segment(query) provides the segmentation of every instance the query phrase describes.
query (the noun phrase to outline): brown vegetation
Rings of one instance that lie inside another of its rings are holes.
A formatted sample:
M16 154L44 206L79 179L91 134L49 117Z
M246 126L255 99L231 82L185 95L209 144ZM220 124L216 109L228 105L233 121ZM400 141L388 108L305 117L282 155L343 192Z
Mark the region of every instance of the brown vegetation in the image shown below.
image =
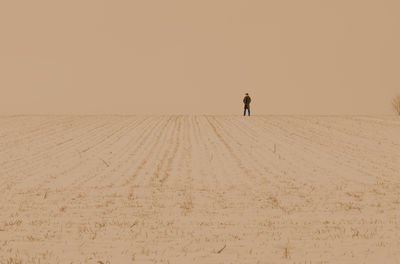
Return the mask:
M398 115L400 115L400 95L398 95L393 99L392 104L393 108Z

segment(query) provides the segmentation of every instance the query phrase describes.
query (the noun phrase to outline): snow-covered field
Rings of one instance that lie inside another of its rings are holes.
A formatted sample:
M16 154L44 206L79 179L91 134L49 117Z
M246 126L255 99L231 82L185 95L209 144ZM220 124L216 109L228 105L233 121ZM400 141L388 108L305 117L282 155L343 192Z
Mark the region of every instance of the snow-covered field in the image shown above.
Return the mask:
M400 118L394 116L112 116L4 116L0 117L0 263L17 264L24 263L216 263L400 263Z

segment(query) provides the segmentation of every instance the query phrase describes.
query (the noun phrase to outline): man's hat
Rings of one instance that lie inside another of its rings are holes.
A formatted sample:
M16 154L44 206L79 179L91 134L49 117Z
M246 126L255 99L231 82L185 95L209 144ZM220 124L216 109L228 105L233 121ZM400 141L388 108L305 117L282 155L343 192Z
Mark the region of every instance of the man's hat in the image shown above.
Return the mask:
M248 93L245 94L248 95Z

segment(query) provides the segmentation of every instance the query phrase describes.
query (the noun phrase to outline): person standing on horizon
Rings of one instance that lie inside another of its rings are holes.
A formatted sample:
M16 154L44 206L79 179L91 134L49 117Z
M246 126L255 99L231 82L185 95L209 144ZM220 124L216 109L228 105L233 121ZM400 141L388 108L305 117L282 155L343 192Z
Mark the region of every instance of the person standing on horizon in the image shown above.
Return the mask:
M243 114L245 117L246 113L246 108L248 111L248 116L250 116L250 105L251 99L248 93L244 94L246 95L243 100L244 106L244 114Z

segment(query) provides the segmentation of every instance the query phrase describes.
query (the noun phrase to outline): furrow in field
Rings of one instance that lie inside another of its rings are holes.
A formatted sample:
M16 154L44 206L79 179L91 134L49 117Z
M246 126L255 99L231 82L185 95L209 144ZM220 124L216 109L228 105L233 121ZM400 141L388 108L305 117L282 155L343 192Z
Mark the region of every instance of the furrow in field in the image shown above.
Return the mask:
M201 226L202 220L201 216L211 210L217 210L226 207L225 199L220 194L231 187L229 177L224 183L217 180L222 177L216 175L222 173L227 173L226 168L221 170L217 169L217 164L222 165L220 162L220 156L215 148L215 144L208 139L210 135L205 133L210 130L202 130L203 127L202 122L206 122L205 118L201 116L190 116L185 124L185 128L183 155L183 161L185 169L185 174L181 176L181 183L178 183L181 189L180 214L192 217L182 220L195 222Z
M4 141L6 138L6 142L10 142L11 144L16 145L37 136L41 134L48 129L52 129L56 126L64 123L68 120L73 120L73 117L63 116L43 116L41 117L32 118L27 118L23 120L17 120L14 118L10 118L11 120L7 124L3 124L0 131L0 146L4 147L3 146Z
M299 141L303 141L305 146L306 144L313 145L315 149L317 144L321 145L320 149L334 157L336 161L349 167L365 175L369 175L371 179L373 179L384 173L390 173L381 169L376 170L375 168L379 168L379 164L383 161L379 160L380 156L380 150L372 147L370 141L361 140L354 137L350 137L329 129L322 132L320 127L315 128L313 125L305 124L305 122L294 119L287 120L293 128ZM394 164L389 164L387 170L392 170L396 163L394 159ZM331 141L335 141L327 145L327 141ZM368 154L373 153L373 156ZM305 129L306 126L309 129ZM334 135L331 134L333 131Z
M284 155L286 159L290 160L298 165L303 165L304 169L311 169L310 164L313 164L313 168L317 167L321 169L325 170L323 181L329 180L334 181L333 177L337 178L335 171L330 169L336 166L347 166L342 163L338 157L342 154L338 151L336 152L328 150L328 151L315 142L310 142L303 137L296 129L295 123L286 121L287 118L281 117L278 121L274 121L267 118L264 121L264 125L261 124L262 129L270 131L278 138L282 138L288 143L284 145L277 145L277 149ZM350 168L344 168L344 171L352 170ZM334 142L330 143L334 145Z
M78 184L85 188L102 188L106 186L120 186L124 180L126 185L132 177L132 172L135 168L138 159L137 157L145 147L151 137L152 131L156 130L160 127L162 122L160 117L149 117L142 121L147 121L142 124L144 125L137 126L127 133L124 140L120 140L109 147L109 151L104 153L101 158L104 162L98 167L102 167L102 168L97 175L95 172L93 176L87 177L85 181ZM119 175L115 179L112 175Z
M251 159L258 163L258 167L263 168L263 164L258 161L262 161L266 162L267 169L277 173L282 174L282 167L287 168L293 172L297 172L300 168L298 163L294 163L289 159L287 159L287 154L294 154L299 153L300 158L301 156L300 151L296 150L293 152L291 148L292 143L290 138L272 129L264 128L262 120L260 123L260 117L255 117L250 120L236 119L231 120L227 125L235 125L231 128L234 133L240 137L240 134L246 134L246 130L252 130L254 135L254 136L246 138L251 141L247 144L242 144L243 151L249 155ZM237 142L236 138L231 138L234 140Z
M83 128L79 123L74 125L75 129L70 130L66 130L61 127L57 133L51 129L51 131L43 131L44 135L40 135L37 137L33 137L29 138L29 145L18 146L14 146L13 150L19 154L23 153L27 156L31 156L31 160L37 157L41 158L40 157L41 154L46 153L52 148L56 147L63 144L58 143L65 143L65 135L74 131L78 128L78 130L86 130L85 133L87 134L87 130L84 125ZM98 129L103 126L107 125L108 122L104 122L101 126L97 126L91 129ZM88 119L85 123L91 126L97 124L91 124Z
M215 193L219 193L220 190L225 190L229 186L235 186L235 181L239 180L238 173L234 170L239 166L237 162L237 157L233 157L226 146L226 142L221 140L220 136L215 131L213 126L210 125L209 116L203 116L199 118L200 132L207 137L204 140L207 151L211 156L211 165L208 170L212 173L214 185L211 185L211 190ZM243 182L244 186L248 184L247 182Z
M371 124L363 119L343 118L338 117L334 118L324 118L302 117L292 117L291 120L300 121L307 127L309 126L316 132L320 132L332 134L334 136L350 138L349 143L355 142L353 143L359 143L360 147L364 147L374 146L374 149L381 149L383 146L394 149L399 146L400 141L395 142L396 136L400 131L400 126L393 126L383 129L376 124ZM367 148L366 151L372 150Z
M47 174L51 181L60 181L64 184L72 179L69 178L63 178L63 175L71 171L81 168L90 168L90 166L96 166L96 164L89 164L91 163L86 161L89 159L81 156L85 155L75 149L77 146L78 150L81 146L80 142L85 139L81 138L77 138L68 146L70 150L69 151L65 151L67 146L58 146L53 148L61 150L56 154L48 153L43 158L36 162L32 161L31 166L23 169L24 175L24 181L20 184L30 184L30 180L36 183L35 176L38 177L43 178L43 173ZM96 134L100 134L104 136L110 133L106 131L102 131L102 133L97 133L93 129L92 133L96 133L95 135L91 137L85 134L84 137L90 140L95 137L94 141L99 140L99 136ZM113 127L119 127L116 129L120 130L121 126L123 127L124 120L119 120L119 122L111 122L110 129L113 129ZM54 154L56 156L64 152L65 152L69 155L62 155L62 158L53 158ZM100 137L100 142L105 140ZM58 161L61 159L61 165Z
M88 175L86 177L82 177L75 182L71 183L67 188L90 188L90 182L96 181L95 187L98 188L102 185L102 181L107 180L111 183L115 183L117 181L110 176L117 171L129 158L127 155L130 151L129 147L133 140L138 139L134 136L140 136L141 134L136 132L137 130L141 130L143 124L147 124L149 120L148 118L140 118L134 117L126 120L127 122L124 128L121 132L110 138L91 152L90 151L80 157L86 161L84 163L85 169L76 168L84 175ZM54 183L47 182L47 185L52 186ZM63 176L68 178L68 175Z
M34 170L37 169L43 168L43 166L47 166L51 163L53 156L47 151L36 152L35 147L30 147L35 143L34 142L40 146L40 142L36 141L32 138L32 143L28 144L26 148L30 149L32 148L31 153L21 150L20 149L19 156L21 158L18 158L8 166L2 166L3 173L8 175L13 179L8 183L12 185L7 186L10 187L16 182L19 182L21 178L25 179L30 176L34 174ZM53 143L54 148L57 150L56 154L67 151L74 146L76 147L80 145L78 141L73 141L63 146ZM79 130L83 127L78 126ZM71 152L75 152L74 148ZM85 132L84 135L88 135ZM57 160L57 164L60 162ZM33 155L33 157L29 156ZM45 139L42 140L46 141Z
M239 130L233 128L228 120L221 118L221 120L217 120L215 125L223 138L230 142L233 154L240 156L243 166L247 168L248 173L243 175L251 185L251 189L255 198L254 204L257 204L262 207L269 203L273 207L277 207L286 213L293 212L294 209L298 210L310 201L305 198L305 194L313 190L313 184L299 180L295 173L300 171L290 163L267 150L263 152L258 150L256 146L249 148L242 145L252 145L249 139L238 134ZM294 196L293 202L287 203L279 200L282 197L287 197ZM248 122L247 119L242 122Z
M78 162L76 162L66 170L61 171L56 177L46 183L55 186L59 186L63 188L74 188L83 181L85 181L93 175L96 176L99 171L108 168L105 163L106 163L102 157L102 153L107 152L111 145L121 137L128 133L132 129L142 122L140 119L124 119L114 125L110 130L98 137L95 137L94 142L79 151L78 156L74 156L73 159L78 158Z
M172 133L170 143L164 153L161 159L160 158L161 162L157 168L157 171L154 173L152 181L154 179L156 184L161 183L161 186L166 182L172 172L173 174L173 168L172 166L175 159L178 154L178 149L179 151L181 141L182 125L183 119L182 121L182 116L176 116L174 120L174 126L172 129Z
M275 164L280 161L279 157L273 153L273 148L272 139L268 144L259 142L266 137L270 136L266 130L264 133L257 133L255 129L251 125L247 124L251 120L244 120L241 118L215 118L216 124L220 130L223 136L237 153L236 155L240 156L243 161L243 165L252 171L253 179L260 178L265 180L265 176L270 173L270 169L279 165ZM280 175L283 171L275 171ZM268 175L270 178L272 175ZM258 176L260 177L253 177Z
M361 158L356 155L349 156L349 153L340 154L340 147L333 155L328 146L321 147L318 143L318 136L314 136L316 142L311 142L303 138L301 133L302 127L297 127L296 122L291 122L281 117L278 122L273 123L273 126L279 127L280 133L284 135L289 135L288 141L291 138L297 138L292 142L293 150L289 154L295 152L303 147L305 153L304 155L308 160L304 163L305 167L314 168L322 167L327 172L319 174L314 174L314 178L319 181L318 188L325 191L319 196L324 198L320 200L323 201L327 208L333 208L337 207L338 197L341 193L345 194L350 190L368 194L363 206L364 208L374 210L372 206L365 204L369 202L368 196L374 196L373 192L377 191L379 192L390 189L390 186L397 186L397 184L391 184L383 182L379 177L370 173L368 169L362 168L351 163L347 160L343 160L343 156L351 160L357 159L359 164ZM330 178L330 185L336 186L336 190L328 187L326 179ZM330 143L334 146L340 145L335 141ZM315 166L311 166L315 161L318 161ZM294 130L298 136L292 135ZM272 126L269 130L275 130ZM388 197L389 200L395 197ZM345 147L341 152L345 152Z
M214 189L218 189L220 182L218 182L216 174L219 173L219 169L224 169L223 165L216 169L216 164L218 156L210 149L210 144L214 144L210 140L210 136L204 132L204 128L203 123L205 118L201 116L194 116L192 121L194 134L195 143L199 143L194 145L196 147L194 155L195 168L198 168L198 171L201 176L199 177L202 183L198 188L207 189L207 188Z
M242 127L252 127L260 131L260 138L259 143L260 147L248 148L248 152L244 147L243 154L243 158L247 160L255 160L265 159L268 163L268 174L275 177L269 177L271 182L269 185L274 188L275 197L285 197L289 196L294 197L292 204L288 204L289 208L301 208L302 212L306 208L314 208L331 198L329 195L322 195L321 199L317 201L312 201L308 198L312 192L317 189L322 191L328 187L327 183L331 184L335 183L332 173L322 164L317 162L321 157L311 151L306 149L288 134L278 130L273 127L262 129L264 123L254 117L253 120L243 120ZM277 144L277 151L273 154L275 158L271 158L271 152L262 147L268 140ZM326 207L327 210L333 210L332 208ZM305 151L299 152L302 148ZM229 142L234 142L234 138ZM308 207L303 205L308 203ZM298 175L304 175L299 178ZM239 131L231 129L231 131Z
M65 133L71 129L75 129L77 128L81 129L81 125L75 125L68 128L63 125L63 121L55 124L53 126L49 126L40 130L36 135L28 135L21 139L13 140L9 140L1 144L1 149L0 154L3 158L5 164L8 160L14 156L20 157L21 152L26 154L35 155L49 145L53 145L55 141ZM20 129L23 130L19 133L22 133L24 129ZM35 124L31 125L35 127Z
M24 153L28 156L33 156L33 158L39 155L44 152L47 152L57 145L67 142L69 138L64 137L72 132L76 130L76 128L81 129L85 129L82 125L92 125L90 121L95 120L94 118L86 119L83 117L68 117L60 116L58 122L54 122L51 124L43 128L37 129L37 133L28 135L21 139L18 139L17 142L7 142L8 147L3 145L2 148L3 150L7 150L7 153L2 153L8 156L19 155L20 153ZM83 120L82 124L77 124L76 120ZM52 119L55 117L49 116L48 119ZM98 130L99 126L94 128ZM103 126L107 125L106 121ZM88 133L88 130L84 131Z
M166 170L166 165L168 162L169 156L174 144L175 144L179 125L178 122L178 116L173 116L171 121L171 126L169 126L165 133L165 137L164 138L159 146L158 150L150 161L149 165L153 165L149 169L150 175L146 184L147 184L153 188L157 187L160 191L164 180L168 177L169 171ZM171 154L174 155L174 153Z
M170 121L174 118L171 116L169 117L164 117L161 123L162 125L156 130L151 131L151 135L149 138L149 143L146 147L146 151L137 155L141 158L135 164L131 179L126 185L129 186L130 192L137 186L147 185L146 182L148 182L151 175L149 171L148 166L155 168L156 164L154 164L154 156L158 156L160 152L160 145L162 146L165 142L168 131L171 125L174 124ZM135 184L132 184L132 180L134 180Z
M184 163L184 158L182 154L183 136L184 118L181 116L174 116L172 121L173 125L166 132L166 137L160 147L160 151L158 155L154 156L152 162L156 167L150 168L149 188L148 192L152 195L146 195L146 206L153 208L154 220L158 221L160 224L164 224L171 215L174 215L180 211L180 199L182 194L181 183L188 176L183 173L185 164ZM158 243L159 234L156 232L150 235L149 243Z
M222 134L222 130L218 127L217 122L213 116L206 116L205 119L210 129L208 133L210 133L216 137L217 142L219 142L221 146L215 150L216 156L222 158L222 162L226 164L226 172L219 175L216 175L228 186L233 186L237 187L238 182L240 187L236 190L239 192L244 192L242 191L253 189L255 185L254 178L254 171L245 165L243 160L240 155L240 150L236 151L227 141ZM247 194L250 196L254 196L254 198L258 198L260 194L254 190L250 193ZM212 145L217 146L216 143Z

